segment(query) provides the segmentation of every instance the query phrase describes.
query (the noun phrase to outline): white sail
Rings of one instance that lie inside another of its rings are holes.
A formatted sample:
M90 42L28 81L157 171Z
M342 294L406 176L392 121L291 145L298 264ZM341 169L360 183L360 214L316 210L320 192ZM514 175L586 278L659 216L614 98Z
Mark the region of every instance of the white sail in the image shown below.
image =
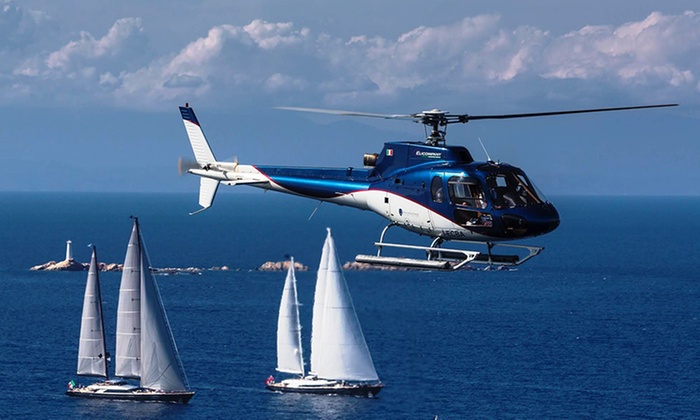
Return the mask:
M326 240L323 247L319 267L317 274L317 278L315 290L312 317L312 323L310 363L310 373L316 373L316 368L319 364L320 347L321 345L324 308L326 280L328 270L329 242ZM330 235L330 229L327 234Z
M82 314L78 358L77 375L108 377L107 364L107 357L100 287L97 265L96 248L93 247L85 291Z
M321 329L318 338L317 348L311 350L319 354L311 355L317 359L313 370L320 378L341 380L362 381L379 381L378 377L348 290L332 236L329 228L323 253L328 249L326 275L324 283L325 296L323 300L323 313Z
M141 239L140 246L141 254L139 259L140 264L141 328L141 374L140 383L141 387L164 391L183 391L187 390L185 375L179 357L158 288L156 280L149 268L150 264ZM136 219L134 228L138 229L138 223Z
M277 370L281 372L304 375L304 367L302 346L301 339L301 328L299 316L299 304L297 294L296 281L294 267L294 259L292 258L290 262L290 266L286 277L278 315L277 346Z
M141 325L140 306L141 294L140 290L141 268L141 247L137 223L135 220L124 261L120 285L117 315L115 375L119 377L138 379L141 373Z

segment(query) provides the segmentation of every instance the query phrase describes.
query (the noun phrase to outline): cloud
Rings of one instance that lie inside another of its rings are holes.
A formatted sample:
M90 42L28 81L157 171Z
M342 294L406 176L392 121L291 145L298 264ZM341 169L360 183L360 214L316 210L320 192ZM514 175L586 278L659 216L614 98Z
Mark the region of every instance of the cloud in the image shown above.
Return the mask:
M72 41L60 49L49 54L46 60L46 65L49 70L58 70L67 71L95 63L105 65L115 58L122 58L128 54L133 54L133 48L140 44L140 34L143 30L141 20L137 18L123 18L115 22L103 38L96 39L88 32L80 32L80 40Z
M266 50L276 48L280 46L287 46L301 43L310 33L309 29L303 28L299 31L294 31L292 22L278 23L270 23L257 19L242 28L249 37L261 48Z
M56 25L45 13L25 11L6 0L0 19L0 33L15 41L15 45L35 45L27 52L19 48L0 47L0 96L0 101L66 100L103 102L148 108L169 105L173 100L203 98L211 103L228 104L255 101L274 102L277 95L295 95L299 102L322 106L342 103L371 104L377 101L404 101L413 95L470 95L488 100L500 89L537 97L553 83L576 83L580 90L592 92L644 92L648 99L670 95L698 103L700 60L700 15L692 11L670 16L655 11L642 20L618 25L584 26L557 38L545 29L532 26L506 27L496 13L465 17L445 25L412 27L394 38L363 33L344 38L298 26L291 22L269 22L257 18L244 25L223 24L211 27L205 35L177 49L154 48L141 19L134 17L117 19L100 37L83 30L66 41L65 36L42 39L41 30ZM557 91L560 96L579 94Z
M169 88L196 88L202 86L205 82L203 79L195 75L187 74L176 74L166 81L163 86Z
M700 71L700 13L688 12L675 16L670 16L655 12L642 21L628 23L619 27L605 26L587 26L579 30L568 34L553 42L543 56L546 65L543 69L542 77L556 79L579 79L586 80L597 79L643 85L665 85L671 87L686 87L694 85Z
M55 24L51 18L44 12L31 10L26 10L19 7L9 0L0 1L0 39L2 39L0 46L0 50L25 49L35 42L39 38L40 30L47 32L53 33L52 29L55 29Z
M193 41L173 56L154 61L148 67L122 75L122 84L115 93L119 101L134 103L135 95L152 104L162 101L168 101L185 96L190 100L208 95L218 96L222 98L249 94L258 95L263 91L272 92L290 90L298 90L307 84L303 77L288 73L295 71L295 63L309 54L303 50L308 46L310 31L305 28L297 29L290 23L270 23L260 20L255 20L245 26L222 25L211 28L206 36ZM306 69L306 63L296 67ZM297 71L300 75L305 71Z
M32 53L31 48L23 55L5 53L5 66L1 67L9 86L0 96L0 101L25 102L39 101L43 105L54 103L93 103L109 100L110 93L118 84L118 75L142 67L148 60L149 54L140 18L124 18L116 21L104 36L98 38L85 31L80 32L78 39L72 40L57 48L46 47L51 43L45 39L37 39L34 43L41 47L39 52ZM21 12L21 9L14 8L13 16L31 16L36 39L44 28L43 23L53 28L54 22L40 13ZM14 25L17 31L30 25ZM7 2L5 6L6 12L9 6ZM3 78L0 73L0 84ZM53 39L54 43L61 40Z

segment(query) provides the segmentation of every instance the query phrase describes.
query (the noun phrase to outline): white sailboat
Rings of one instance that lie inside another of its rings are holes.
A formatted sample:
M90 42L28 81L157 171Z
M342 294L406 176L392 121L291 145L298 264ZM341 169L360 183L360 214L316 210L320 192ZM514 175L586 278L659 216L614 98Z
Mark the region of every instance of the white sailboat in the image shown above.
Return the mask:
M186 403L195 395L189 388L155 279L149 268L150 264L142 241L138 220L134 217L134 223L123 268L118 306L115 373L121 380L108 380L107 369L104 347L104 327L99 332L93 330L97 317L102 323L102 311L97 273L96 255L94 248L85 295L79 352L78 375L105 376L105 381L86 386L75 386L72 380L66 393L70 396L79 397ZM81 368L92 363L100 368ZM123 379L134 379L139 381L138 385ZM100 360L104 359L104 372ZM101 347L96 343L101 341Z
M287 379L277 382L271 377L266 381L267 389L275 391L326 394L336 394L374 396L384 387L378 377L346 284L330 230L329 228L318 269L313 311L310 364L310 370L307 375L304 369L301 335L293 260L288 272L280 306L277 337L278 359L277 371L299 375L298 378Z

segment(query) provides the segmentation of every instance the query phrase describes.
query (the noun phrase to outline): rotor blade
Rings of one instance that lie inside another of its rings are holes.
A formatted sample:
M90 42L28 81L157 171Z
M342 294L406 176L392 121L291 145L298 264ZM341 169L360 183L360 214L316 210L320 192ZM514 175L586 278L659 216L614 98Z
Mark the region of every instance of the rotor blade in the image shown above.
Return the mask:
M369 117L387 119L412 119L416 117L414 115L388 114L383 114L337 110L313 108L297 107L275 107L275 109L296 111L328 114L346 116L354 116Z
M491 115L452 115L451 118L456 118L456 121L450 121L450 123L463 122L467 122L472 120L495 119L525 118L530 117L547 116L573 114L601 112L640 109L668 107L678 106L678 104L661 104L659 105L650 105L625 107L603 108L576 110L562 111L515 114Z

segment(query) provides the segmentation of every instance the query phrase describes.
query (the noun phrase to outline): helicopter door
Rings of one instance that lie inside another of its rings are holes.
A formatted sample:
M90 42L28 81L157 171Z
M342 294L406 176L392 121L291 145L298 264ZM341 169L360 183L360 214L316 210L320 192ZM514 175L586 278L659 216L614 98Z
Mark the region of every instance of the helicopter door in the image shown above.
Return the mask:
M432 211L430 211L430 219L433 230L441 230L453 228L452 224L446 217L442 216L449 211L449 200L447 196L447 186L444 180L445 172L432 172L431 176L430 187L428 193L428 197L426 197L427 205Z
M420 233L430 233L432 230L430 223L430 218L428 209L421 203L425 200L426 188L424 183L419 181L396 178L392 187L395 192L394 194L387 194L389 212L391 220L408 229Z

